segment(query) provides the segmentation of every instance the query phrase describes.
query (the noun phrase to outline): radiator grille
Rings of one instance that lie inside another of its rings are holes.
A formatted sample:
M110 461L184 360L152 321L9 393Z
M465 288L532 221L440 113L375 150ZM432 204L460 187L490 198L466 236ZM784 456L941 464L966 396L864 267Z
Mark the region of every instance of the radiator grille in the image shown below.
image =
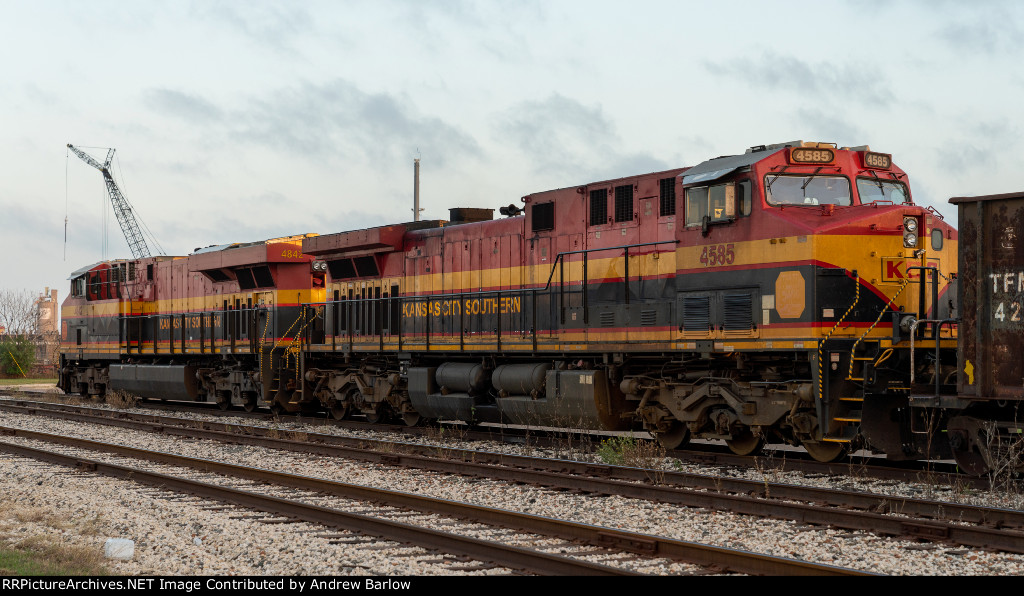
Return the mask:
M708 336L710 329L710 297L705 296L703 297L687 297L683 299L683 325L685 336Z
M736 332L749 333L753 328L752 301L752 295L747 293L724 294L724 327L726 332Z

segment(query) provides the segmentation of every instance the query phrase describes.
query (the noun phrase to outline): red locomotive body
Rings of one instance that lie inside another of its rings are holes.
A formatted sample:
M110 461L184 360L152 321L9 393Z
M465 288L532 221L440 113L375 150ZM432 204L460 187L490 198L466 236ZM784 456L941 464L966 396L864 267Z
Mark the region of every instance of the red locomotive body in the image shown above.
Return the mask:
M325 409L340 418L357 412L373 421L397 414L409 425L436 418L611 430L644 429L672 448L693 436L725 440L736 453L753 453L765 440L802 445L814 456L827 461L864 442L899 458L948 453L948 446L922 440L907 421L929 414L928 408L912 408L911 397L924 387L950 390L947 378L956 366L954 329L922 322L949 318L957 249L957 233L935 213L913 204L906 174L886 154L820 143L797 142L761 147L694 166L530 194L495 221L490 210L453 208L451 221L417 222L290 240L295 259L277 258L278 243L267 242L266 264L235 249L213 250L153 265L183 270L186 279L158 283L188 301L148 303L128 290L109 300L114 349L106 355L66 350L64 387L94 393L108 383L151 395L158 393L121 377L154 378L173 365L169 378L192 377L197 383L183 397L288 410ZM198 336L172 330L145 335L152 321L198 318ZM76 297L64 307L100 313L102 301ZM275 293L265 296L256 269L269 266Z

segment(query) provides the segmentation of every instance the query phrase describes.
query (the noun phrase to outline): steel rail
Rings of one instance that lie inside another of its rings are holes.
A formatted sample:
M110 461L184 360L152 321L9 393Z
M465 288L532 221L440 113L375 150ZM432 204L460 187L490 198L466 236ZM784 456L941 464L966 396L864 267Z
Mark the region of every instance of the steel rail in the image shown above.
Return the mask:
M302 432L303 440L267 436L283 432L274 428L194 421L173 417L156 417L119 413L119 418L36 407L23 409L56 417L138 429L147 424L150 432L197 439L209 439L305 453L354 459L374 463L526 483L591 493L610 494L676 505L716 509L844 528L926 539L948 539L960 544L1020 553L1024 551L1024 534L1012 534L1008 530L1024 528L1024 512L1013 510L789 484L688 473L606 465L386 441ZM991 525L972 534L962 523ZM766 502L795 499L812 505ZM879 516L892 512L902 517ZM0 408L17 408L1 402ZM821 505L846 509L828 509Z
M304 503L294 500L274 497L120 465L91 460L8 443L0 442L0 450L16 455L169 490L191 494L302 521L376 536L402 543L411 543L427 549L465 556L477 560L540 574L561 575L639 575L629 571L560 556L444 532L423 527Z
M748 467L754 462L768 469L782 469L815 473L849 475L855 471L874 478L922 482L921 475L926 475L928 482L951 484L984 490L989 487L985 479L956 473L955 463L947 465L941 462L925 462L927 468L919 469L917 461L901 462L872 458L825 463L808 459L803 452L788 452L780 451L751 456L739 456L715 445L706 444L703 450L683 449L668 451L667 456L684 462L708 466L735 466ZM204 411L210 415L272 422L294 419L299 422L320 423L342 428L399 433L411 436L422 436L434 431L427 427L410 427L399 424L372 423L355 420L336 420L313 416L281 416L260 412L245 412L238 410L220 410L214 404L205 402L183 402L177 404L146 402L138 407L174 412L193 410ZM567 435L580 434L576 432L498 427L493 431L487 431L488 425L472 428L456 425L460 437L469 440L487 440L515 444L555 447L565 444ZM0 395L10 395L20 402L30 401L31 392L6 392L0 389ZM75 408L80 406L47 402L33 402L55 407ZM883 466L869 464L868 459L886 462ZM588 441L588 436L584 435L576 441ZM109 412L105 409L92 408L99 412ZM114 410L111 415L121 415ZM600 435L596 438L608 438Z
M713 566L737 573L760 575L872 575L862 571L677 540L602 527L412 494L209 460L21 429L0 427L0 434L50 442L72 447L118 454L151 461L323 493L354 500L379 502L423 512L454 517L588 544L655 558L662 557L706 567ZM134 469L89 461L89 469L98 472L110 469L119 477L130 477ZM633 573L606 566L593 564L593 573ZM480 552L455 546L446 547L479 559ZM78 465L82 458L60 455L64 465ZM23 447L0 441L0 451ZM552 571L558 574L583 572L588 567L584 566L572 571ZM532 551L507 546L521 552L512 553L520 557ZM416 539L417 544L433 544ZM165 477L158 474L158 482Z

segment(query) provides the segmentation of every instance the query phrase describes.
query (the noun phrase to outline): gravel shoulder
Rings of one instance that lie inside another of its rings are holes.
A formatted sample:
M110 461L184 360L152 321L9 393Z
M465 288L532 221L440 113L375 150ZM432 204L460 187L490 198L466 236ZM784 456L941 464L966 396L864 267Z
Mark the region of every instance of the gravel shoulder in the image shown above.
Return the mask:
M809 527L793 522L760 519L721 512L662 505L641 500L573 494L501 482L458 477L316 456L305 456L260 448L172 438L140 432L0 412L0 425L78 436L90 439L201 457L460 501L668 537L896 575L1017 575L1024 572L1024 556L901 541L865 533ZM106 537L130 538L136 542L135 557L128 562L108 561L112 573L125 575L423 575L431 573L462 573L417 566L416 559L390 549L370 551L316 537L324 529L303 524L270 525L230 517L238 513L211 510L210 502L178 497L172 500L152 489L2 455L0 459L0 528L8 545L38 533L53 535L62 541L102 549ZM886 482L831 477L806 479L802 482L851 485L874 492L941 498L943 494L994 506L1019 506L1015 495L989 495ZM45 510L72 522L58 531L42 522L27 522L4 516L14 506ZM284 425L294 431L357 434L332 427L291 424ZM521 447L459 443L460 447L525 452ZM799 482L798 474L777 474L771 481ZM748 469L747 475L764 478L769 472ZM670 574L671 569L649 571Z

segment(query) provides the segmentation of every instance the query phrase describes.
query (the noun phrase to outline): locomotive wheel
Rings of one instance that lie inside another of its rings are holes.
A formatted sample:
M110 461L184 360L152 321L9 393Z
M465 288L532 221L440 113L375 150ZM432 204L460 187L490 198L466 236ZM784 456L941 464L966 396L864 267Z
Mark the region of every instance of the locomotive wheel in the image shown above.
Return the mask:
M424 420L420 414L413 411L403 412L402 415L403 422L408 426L412 427L419 426Z
M747 430L740 434L735 434L733 439L725 441L729 448L734 454L742 456L750 455L761 450L764 444L763 440L760 436L755 436L751 431Z
M839 459L845 454L845 446L841 443L826 442L808 443L810 442L801 444L811 457L817 461L824 463L829 463Z
M381 422L386 419L386 413L383 404L378 404L371 412L363 412L368 422L372 424L376 424Z
M247 399L244 404L243 407L246 412L252 412L256 410L258 405L256 399Z
M220 410L225 411L229 409L231 405L229 400L218 398L216 403Z
M347 402L332 401L329 410L331 416L336 420L343 420L349 415L349 407Z
M681 422L674 422L666 432L658 432L652 433L657 441L667 450L672 450L677 449L689 443L690 435L689 427Z

